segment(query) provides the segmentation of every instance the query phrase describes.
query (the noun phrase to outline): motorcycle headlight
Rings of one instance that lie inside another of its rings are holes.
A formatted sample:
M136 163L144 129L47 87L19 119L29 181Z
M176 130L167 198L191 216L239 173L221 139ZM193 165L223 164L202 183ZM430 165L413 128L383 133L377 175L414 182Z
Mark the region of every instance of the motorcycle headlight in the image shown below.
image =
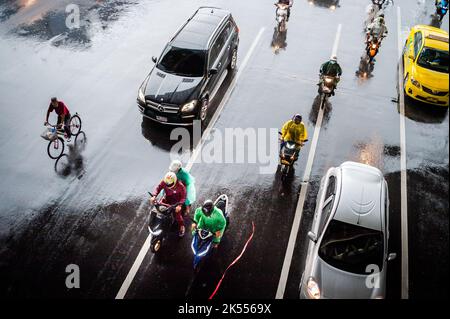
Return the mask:
M325 81L327 83L332 83L333 79L331 78L326 78Z
M308 296L312 299L320 299L320 290L318 285L313 278L309 278L307 284L307 290Z
M194 100L190 102L183 105L181 109L181 112L184 113L189 113L193 111L197 104L197 100Z
M420 89L421 87L420 83L412 77L411 78L411 83L415 86Z

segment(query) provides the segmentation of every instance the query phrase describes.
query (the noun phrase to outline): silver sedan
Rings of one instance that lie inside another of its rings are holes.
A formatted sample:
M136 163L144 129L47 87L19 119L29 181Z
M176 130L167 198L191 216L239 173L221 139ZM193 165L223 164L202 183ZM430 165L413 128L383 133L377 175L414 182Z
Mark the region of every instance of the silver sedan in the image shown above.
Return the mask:
M387 184L382 174L377 168L354 162L346 162L336 168L330 168L321 181L320 189L317 197L315 214L311 230L308 234L309 244L305 267L300 285L300 298L316 299L327 298L360 299L385 298L386 284L387 262L395 258L396 253L388 254L389 226L389 204Z

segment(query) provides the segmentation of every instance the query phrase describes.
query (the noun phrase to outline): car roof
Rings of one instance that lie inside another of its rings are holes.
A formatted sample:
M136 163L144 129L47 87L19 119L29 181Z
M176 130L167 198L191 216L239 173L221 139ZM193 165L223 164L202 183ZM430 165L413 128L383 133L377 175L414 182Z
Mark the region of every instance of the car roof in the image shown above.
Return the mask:
M435 27L424 25L416 25L413 29L419 30L423 33L425 40L424 46L438 49L446 51L450 50L449 49L449 37L448 33L444 30Z
M215 31L221 24L223 20L230 15L230 12L216 7L200 7L175 36L172 40L172 45L176 47L197 50L204 50L208 49L208 44L211 37L215 32Z
M351 224L360 226L371 229L382 231L384 222L383 204L381 196L384 185L384 178L382 174L378 169L368 165L352 162L346 162L339 166L341 181L341 186L339 194L338 202L335 214L333 218L340 221Z

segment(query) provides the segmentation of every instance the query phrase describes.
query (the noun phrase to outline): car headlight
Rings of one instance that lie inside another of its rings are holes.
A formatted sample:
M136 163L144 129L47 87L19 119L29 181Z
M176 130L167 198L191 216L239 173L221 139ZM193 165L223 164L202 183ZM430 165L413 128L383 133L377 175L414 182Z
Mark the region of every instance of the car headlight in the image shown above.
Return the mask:
M181 112L184 113L189 113L193 111L196 106L197 102L197 100L194 100L190 102L183 105L181 109Z
M320 299L320 290L318 285L313 278L309 278L307 284L307 290L308 296L312 299Z
M421 87L420 83L412 77L411 78L411 83L415 86L420 89Z
M149 80L150 76L150 73L145 79L139 89L138 94L138 101L143 102L141 103L145 104L145 89Z
M138 100L143 103L145 103L145 95L142 87L141 87L138 92Z

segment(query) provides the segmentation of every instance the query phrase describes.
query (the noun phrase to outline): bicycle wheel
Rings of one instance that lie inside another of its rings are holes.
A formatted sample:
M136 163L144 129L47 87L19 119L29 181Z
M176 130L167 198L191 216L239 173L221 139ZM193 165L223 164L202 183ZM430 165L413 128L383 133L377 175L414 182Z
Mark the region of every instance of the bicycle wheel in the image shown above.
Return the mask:
M81 119L78 115L75 115L71 117L69 124L70 131L72 136L76 136L80 133L82 124Z
M54 168L56 173L63 176L68 176L70 173L71 168L68 155L64 154L63 154L56 160Z
M60 137L58 137L58 138L49 142L47 149L49 157L53 159L57 159L63 154L65 146L64 144L64 140Z
M85 149L86 141L86 134L82 131L80 131L77 135L74 142L75 146L75 147L78 151L82 151Z

